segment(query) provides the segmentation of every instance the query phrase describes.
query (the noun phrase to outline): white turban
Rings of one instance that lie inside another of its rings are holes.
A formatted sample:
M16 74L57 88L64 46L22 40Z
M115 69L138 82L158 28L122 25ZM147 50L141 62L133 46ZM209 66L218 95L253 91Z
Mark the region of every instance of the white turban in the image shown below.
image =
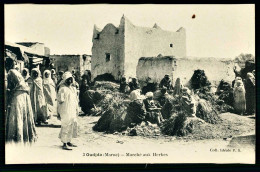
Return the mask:
M148 98L154 97L153 96L153 92L147 92L145 96Z
M71 73L67 71L68 72L65 72L62 76L62 78L65 82L68 78L72 77L73 79L73 77Z
M59 87L63 86L65 83L65 82L68 78L72 78L74 83L74 79L71 73L67 71L68 72L65 72L62 76L62 80L59 85Z

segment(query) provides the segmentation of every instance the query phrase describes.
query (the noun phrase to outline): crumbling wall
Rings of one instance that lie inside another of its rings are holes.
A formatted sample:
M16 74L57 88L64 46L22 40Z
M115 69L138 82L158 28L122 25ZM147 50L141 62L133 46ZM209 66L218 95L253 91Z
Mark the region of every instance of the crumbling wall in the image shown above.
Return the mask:
M174 71L174 65L176 61L176 59L172 57L168 56L169 57L143 57L139 59L138 64L136 70L136 75L138 79L141 84L146 81L149 76L152 80L152 82L156 82L159 83L163 77L167 74L169 74L172 79L173 69Z
M206 75L211 83L216 86L223 79L230 83L235 79L235 75L233 71L233 67L234 65L233 61L213 58L176 58L178 59L167 57L154 57L152 58L149 57L145 58L140 58L136 71L136 75L138 79L141 83L145 81L149 76L153 82L159 82L163 78L165 74L169 73L174 85L177 78L179 77L183 84L187 84L191 78L195 70L199 69L204 70Z
M112 74L116 80L120 79L123 73L123 69L124 65L123 66L124 54L124 31L122 27L117 28L112 24L107 24L102 31L98 32L97 28L94 28L94 33L92 41L93 41L92 53L91 68L93 79L99 75L106 74L104 73ZM110 58L108 61L107 57L107 54L109 54Z
M174 83L175 81L179 76L181 79L183 84L185 84L189 81L192 76L194 72L194 70L200 69L205 71L206 76L207 76L209 81L214 85L218 85L222 78L226 81L231 83L235 78L235 73L234 75L233 68L234 64L233 61L214 58L179 58L181 59L177 59L177 64L176 69L173 74L173 78Z

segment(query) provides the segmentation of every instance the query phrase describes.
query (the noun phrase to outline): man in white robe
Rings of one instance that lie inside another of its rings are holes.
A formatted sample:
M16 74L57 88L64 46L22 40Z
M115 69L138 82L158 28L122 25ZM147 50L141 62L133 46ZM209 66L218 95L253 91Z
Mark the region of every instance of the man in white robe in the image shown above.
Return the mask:
M72 150L72 149L68 147L77 147L77 146L71 143L72 138L78 137L77 136L77 129L78 125L77 124L78 106L78 102L77 95L75 87L72 86L73 81L73 77L71 73L66 71L63 75L63 79L61 82L58 94L58 112L60 116L61 120L61 130L59 136L60 139L63 144L62 148L65 150Z

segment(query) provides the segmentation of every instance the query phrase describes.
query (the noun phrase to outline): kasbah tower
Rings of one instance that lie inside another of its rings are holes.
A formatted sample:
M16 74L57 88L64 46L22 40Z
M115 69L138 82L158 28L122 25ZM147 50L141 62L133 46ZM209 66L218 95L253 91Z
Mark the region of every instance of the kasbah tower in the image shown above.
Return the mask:
M96 27L96 24L94 27L92 42L93 42L92 53L91 68L93 79L99 75L107 73L113 75L116 80L120 80L122 76L131 77L136 77L136 68L140 57L157 57L160 53L164 56L173 56L177 58L181 58L186 57L186 32L184 28L180 27L176 32L166 31L162 29L156 24L152 28L135 26L123 15L121 19L119 27L115 27L113 24L108 24L101 30Z

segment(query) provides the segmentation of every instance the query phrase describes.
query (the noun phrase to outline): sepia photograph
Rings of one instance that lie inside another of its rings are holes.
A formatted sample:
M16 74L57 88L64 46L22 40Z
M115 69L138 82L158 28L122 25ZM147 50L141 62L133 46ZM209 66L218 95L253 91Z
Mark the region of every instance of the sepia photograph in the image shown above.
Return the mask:
M153 164L174 163L255 164L256 125L255 46L255 4L134 4L4 4L4 11L4 98L5 105L4 112L5 164L43 164L138 163Z

